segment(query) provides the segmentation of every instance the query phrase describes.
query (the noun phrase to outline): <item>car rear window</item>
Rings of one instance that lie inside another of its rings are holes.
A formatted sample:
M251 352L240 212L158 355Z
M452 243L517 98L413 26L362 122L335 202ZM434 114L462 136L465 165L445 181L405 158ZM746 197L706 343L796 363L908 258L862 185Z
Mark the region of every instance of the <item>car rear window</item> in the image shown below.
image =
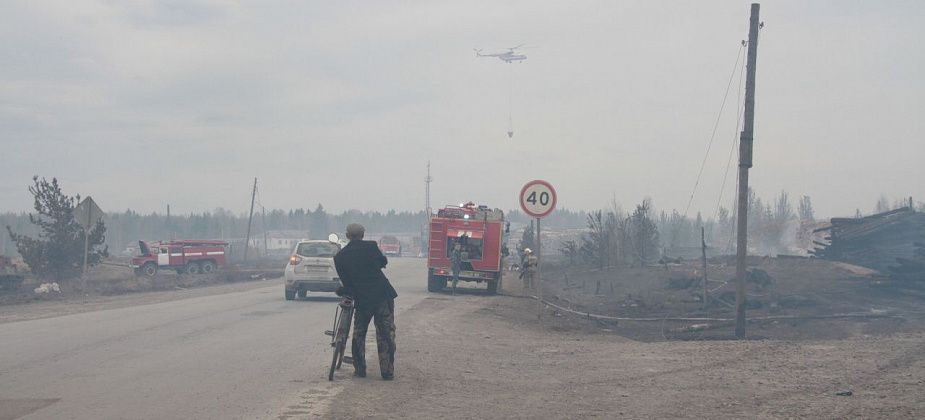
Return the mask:
M296 254L305 257L332 257L339 251L339 247L332 243L300 243L297 248Z

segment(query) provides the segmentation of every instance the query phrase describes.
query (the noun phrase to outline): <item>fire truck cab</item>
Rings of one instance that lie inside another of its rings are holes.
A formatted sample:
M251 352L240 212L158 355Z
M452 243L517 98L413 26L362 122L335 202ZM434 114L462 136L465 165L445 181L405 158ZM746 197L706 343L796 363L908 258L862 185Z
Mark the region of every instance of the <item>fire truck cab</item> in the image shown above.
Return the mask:
M401 243L397 237L390 235L386 235L381 237L378 243L380 249L383 254L387 256L391 256L400 257L402 253L402 247Z
M176 270L180 274L207 274L226 264L225 249L227 242L211 240L175 240L164 242L150 242L139 241L139 247L140 255L133 258L131 264L137 274L152 276L156 275L159 270L166 269Z
M490 209L486 206L477 206L470 202L457 206L447 206L431 216L429 231L428 274L428 291L435 292L444 289L453 278L451 254L456 243L460 245L463 256L462 266L459 275L460 281L487 283L488 292L492 294L497 292L502 277L502 251L505 234L505 224L503 212L499 209Z

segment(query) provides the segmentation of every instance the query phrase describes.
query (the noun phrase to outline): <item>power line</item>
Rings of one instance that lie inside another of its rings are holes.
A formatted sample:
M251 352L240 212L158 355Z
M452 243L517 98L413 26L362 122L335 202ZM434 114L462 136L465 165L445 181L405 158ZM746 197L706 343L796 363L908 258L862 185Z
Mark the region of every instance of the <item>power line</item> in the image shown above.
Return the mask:
M709 140L707 149L699 170L696 180L689 198L689 201L685 209L684 217L686 217L690 208L701 178L712 147L719 124L724 111L730 89L741 60L744 45L740 45L736 57L735 63L729 78L720 109L718 114Z
M714 220L718 215L719 210L724 193L726 183L736 147L738 144L738 139L742 116L744 110L742 106L742 85L744 77L745 68L743 66L740 71L737 92L737 116L735 129L731 148L727 159L727 163L720 189L719 197L713 214Z

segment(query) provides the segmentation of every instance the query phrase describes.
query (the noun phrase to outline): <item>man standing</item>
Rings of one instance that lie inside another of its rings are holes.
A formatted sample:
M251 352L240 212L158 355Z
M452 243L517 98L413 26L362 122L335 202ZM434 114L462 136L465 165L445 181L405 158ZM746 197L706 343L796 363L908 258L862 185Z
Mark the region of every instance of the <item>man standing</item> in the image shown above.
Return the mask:
M387 264L387 258L382 254L375 241L364 241L365 228L361 224L352 223L346 227L346 236L349 242L334 258L335 267L343 286L343 292L353 296L355 304L354 333L352 341L352 354L355 371L354 376L366 377L365 343L369 322L374 319L376 332L380 371L383 379L392 380L394 376L395 333L394 310L394 299L398 295L382 271Z

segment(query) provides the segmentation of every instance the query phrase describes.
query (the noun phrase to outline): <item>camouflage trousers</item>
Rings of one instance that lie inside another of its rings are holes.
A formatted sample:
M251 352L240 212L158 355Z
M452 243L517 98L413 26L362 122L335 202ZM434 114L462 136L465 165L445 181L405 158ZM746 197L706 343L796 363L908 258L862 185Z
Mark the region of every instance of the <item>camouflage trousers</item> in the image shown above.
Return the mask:
M394 309L394 299L389 299L370 307L356 308L354 320L354 333L352 341L352 354L355 370L365 374L366 370L365 347L367 333L370 321L373 320L375 324L380 371L383 377L394 375L395 334Z

